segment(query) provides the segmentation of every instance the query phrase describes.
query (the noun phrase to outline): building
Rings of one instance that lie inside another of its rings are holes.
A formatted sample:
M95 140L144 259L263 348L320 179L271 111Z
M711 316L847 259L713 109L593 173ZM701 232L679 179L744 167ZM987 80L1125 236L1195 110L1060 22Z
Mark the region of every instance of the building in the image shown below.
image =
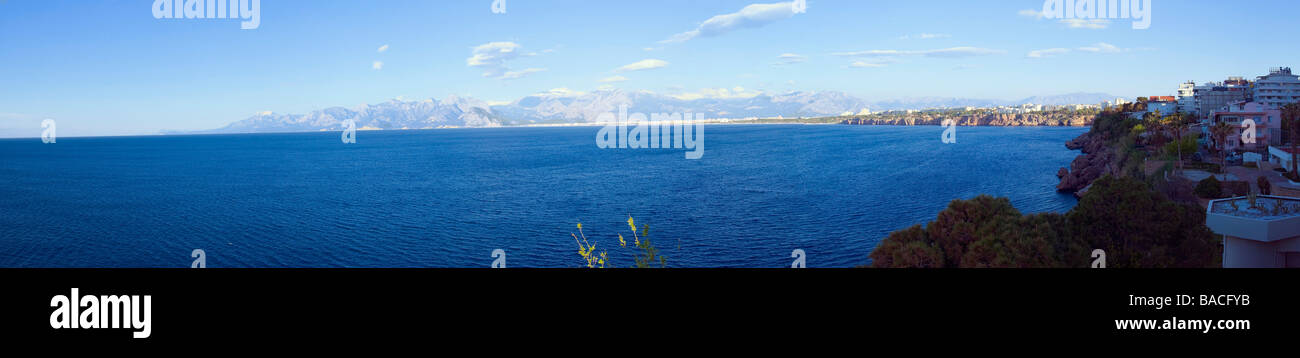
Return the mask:
M1224 268L1300 268L1300 199L1270 196L1260 196L1252 203L1248 198L1242 197L1210 201L1207 209L1206 224L1214 233L1222 235L1224 240L1223 263Z
M1289 147L1268 146L1269 158L1269 162L1287 170L1293 170L1295 166L1291 165L1292 153ZM1300 148L1296 148L1298 152L1300 152Z
M1232 151L1237 150L1257 151L1269 146L1281 145L1281 117L1280 110L1270 107L1258 102L1243 102L1232 103L1220 109L1211 112L1206 128L1203 128L1203 134L1208 135L1208 127L1221 122L1225 122L1234 129L1233 134L1227 138L1224 149ZM1256 131L1255 143L1246 143L1242 142L1243 121L1250 120L1254 122Z
M1180 85L1177 94L1178 111L1182 113L1195 113L1195 82L1191 81L1188 81Z
M1289 67L1280 67L1271 69L1269 75L1258 77L1254 87L1253 95L1255 101L1263 103L1273 108L1280 108L1287 104L1300 102L1300 76L1294 75Z
M1211 82L1194 88L1195 114L1200 118L1207 118L1211 111L1217 110L1232 103L1248 100L1253 94L1249 89L1248 83L1244 83L1239 77L1232 77L1227 81L1220 83Z
M1161 100L1149 100L1147 103L1147 107L1146 112L1153 112L1158 111L1163 116L1171 115L1178 112L1178 102L1171 96L1162 96L1158 97L1150 97L1153 98L1161 98Z

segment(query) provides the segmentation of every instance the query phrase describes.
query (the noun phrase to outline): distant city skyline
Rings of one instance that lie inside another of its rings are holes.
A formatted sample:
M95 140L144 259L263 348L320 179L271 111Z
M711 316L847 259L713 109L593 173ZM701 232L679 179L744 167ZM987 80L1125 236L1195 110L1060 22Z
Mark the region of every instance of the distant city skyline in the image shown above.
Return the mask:
M218 128L261 112L304 113L336 106L353 107L395 99L416 100L460 95L499 104L553 89L584 92L607 89L654 92L679 98L730 98L795 91L840 91L872 102L915 97L948 97L1007 100L1075 93L1108 93L1126 97L1175 94L1180 83L1221 81L1232 75L1253 79L1278 66L1295 66L1300 51L1281 40L1297 36L1292 17L1300 5L1289 1L1153 1L1148 29L1134 29L1128 20L1045 19L1042 0L881 2L810 0L802 13L790 3L743 1L505 1L504 13L493 13L492 0L442 2L414 1L261 2L257 29L242 30L238 19L155 19L151 8L155 1L0 1L0 137L37 137L42 118L58 120L60 136L149 134Z

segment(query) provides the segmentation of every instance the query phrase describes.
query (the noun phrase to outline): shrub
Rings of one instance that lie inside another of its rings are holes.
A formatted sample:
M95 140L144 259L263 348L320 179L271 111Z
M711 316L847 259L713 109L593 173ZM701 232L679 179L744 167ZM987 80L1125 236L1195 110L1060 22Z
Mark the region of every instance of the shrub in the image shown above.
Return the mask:
M1260 194L1265 195L1271 195L1271 182L1269 182L1265 176L1258 176L1257 179L1257 185L1260 191Z
M1212 176L1200 181L1195 188L1195 193L1198 197L1208 199L1216 199L1222 197L1222 184L1213 176Z
M1108 267L1125 268L1181 267L1221 267L1222 247L1218 238L1206 227L1204 209L1178 204L1147 188L1145 184L1135 179L1106 176L1094 182L1090 190L1066 216L1070 235L1088 243L1088 248L1106 250Z
M1162 267L1214 267L1220 265L1222 249L1219 240L1204 224L1205 214L1197 207L1175 203L1134 178L1115 178L1108 175L1094 182L1088 194L1067 214L1020 215L1005 198L979 197L966 201L953 201L937 220L924 227L918 225L892 233L871 253L872 267L898 268L969 267L1088 267L1092 249L1106 250L1108 267L1133 268Z

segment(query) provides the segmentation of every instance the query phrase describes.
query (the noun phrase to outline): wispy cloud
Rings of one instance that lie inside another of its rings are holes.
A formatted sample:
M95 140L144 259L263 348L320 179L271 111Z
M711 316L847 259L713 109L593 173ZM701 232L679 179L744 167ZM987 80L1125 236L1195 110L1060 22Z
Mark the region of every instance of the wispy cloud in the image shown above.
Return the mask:
M1006 52L1001 50L973 47L953 47L949 48L930 50L914 51L908 50L873 50L833 53L834 56L851 57L877 57L900 56L919 56L939 58L960 58L1003 54Z
M1026 56L1028 58L1045 58L1054 57L1063 54L1068 53L1072 50L1065 48L1049 48L1051 49L1034 50L1029 52Z
M1108 43L1101 42L1091 46L1078 48L1080 51L1096 53L1115 53L1127 51L1123 49Z
M1103 19L1082 19L1073 18L1057 20L1059 23L1064 24L1067 28L1076 29L1106 29L1109 25L1111 20ZM1046 18L1046 14L1042 10L1025 9L1018 12L1018 16L1030 18L1037 20L1042 20Z
M1104 19L1063 19L1059 21L1064 24L1069 28L1076 29L1104 29L1108 27L1111 21Z
M627 72L647 70L661 68L668 66L670 64L666 61L655 59L647 59L626 65L614 70L615 73L622 73Z
M855 61L848 66L855 68L874 68L885 67L886 65L885 63L873 62L859 61Z
M512 42L492 42L474 47L471 56L465 61L469 67L482 68L484 77L503 79L517 79L533 73L545 71L545 69L531 68L520 71L511 71L505 62L524 56L530 56L531 54L520 54L521 45Z
M1111 54L1129 52L1135 49L1123 48L1104 42L1100 42L1095 44L1074 49L1064 48L1055 48L1031 51L1025 56L1028 58L1048 58L1069 53L1073 51L1098 54ZM1149 50L1147 49L1137 49L1140 50Z
M777 21L793 17L796 13L792 2L783 2L768 4L753 4L746 6L738 12L713 16L699 25L696 29L674 35L659 43L678 43L685 42L698 37L710 37L722 35L740 29L761 27Z
M517 79L522 78L530 74L547 71L543 68L529 68L519 71L509 71L502 74L501 79Z
M778 56L778 61L772 65L779 66L790 65L804 62L808 59L806 56L790 53L786 53Z
M372 68L375 70L382 70L384 65L385 64L381 61L374 61L372 65Z
M1024 10L1020 10L1018 13L1019 16L1032 18L1039 19L1043 19L1046 15L1040 10L1026 9Z
M612 77L607 77L600 80L599 81L599 82L606 83L611 83L624 82L629 80L629 79L623 76L610 76Z
M377 52L381 53L385 52L389 49L389 45L388 44L384 44L377 49Z
M913 35L902 35L899 39L903 40L916 39L923 40L932 39L949 38L952 36L948 34L924 33Z

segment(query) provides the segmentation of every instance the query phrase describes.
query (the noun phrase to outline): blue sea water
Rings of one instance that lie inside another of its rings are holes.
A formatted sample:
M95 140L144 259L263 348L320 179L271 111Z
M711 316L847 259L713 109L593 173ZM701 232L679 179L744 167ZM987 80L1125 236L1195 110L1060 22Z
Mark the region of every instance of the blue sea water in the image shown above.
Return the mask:
M808 267L847 267L869 263L868 254L890 232L932 220L951 200L971 198L982 193L1009 197L1021 212L1064 212L1075 205L1074 197L1055 192L1056 172L1076 156L1062 144L1086 130L1081 128L959 128L957 144L940 144L941 127L733 125L705 127L704 158L686 161L683 149L599 149L595 143L595 127L475 129L359 132L356 144L343 145L338 132L277 134L77 138L59 138L57 144L42 144L39 139L0 139L0 267L190 267L192 249L205 249L208 267L489 267L493 249L506 250L508 267L578 267L583 264L573 237L580 221L587 238L609 253L612 266L631 266L634 252L618 246L618 233L631 242L627 218L650 226L650 236L672 267L790 267L792 250L804 249Z

